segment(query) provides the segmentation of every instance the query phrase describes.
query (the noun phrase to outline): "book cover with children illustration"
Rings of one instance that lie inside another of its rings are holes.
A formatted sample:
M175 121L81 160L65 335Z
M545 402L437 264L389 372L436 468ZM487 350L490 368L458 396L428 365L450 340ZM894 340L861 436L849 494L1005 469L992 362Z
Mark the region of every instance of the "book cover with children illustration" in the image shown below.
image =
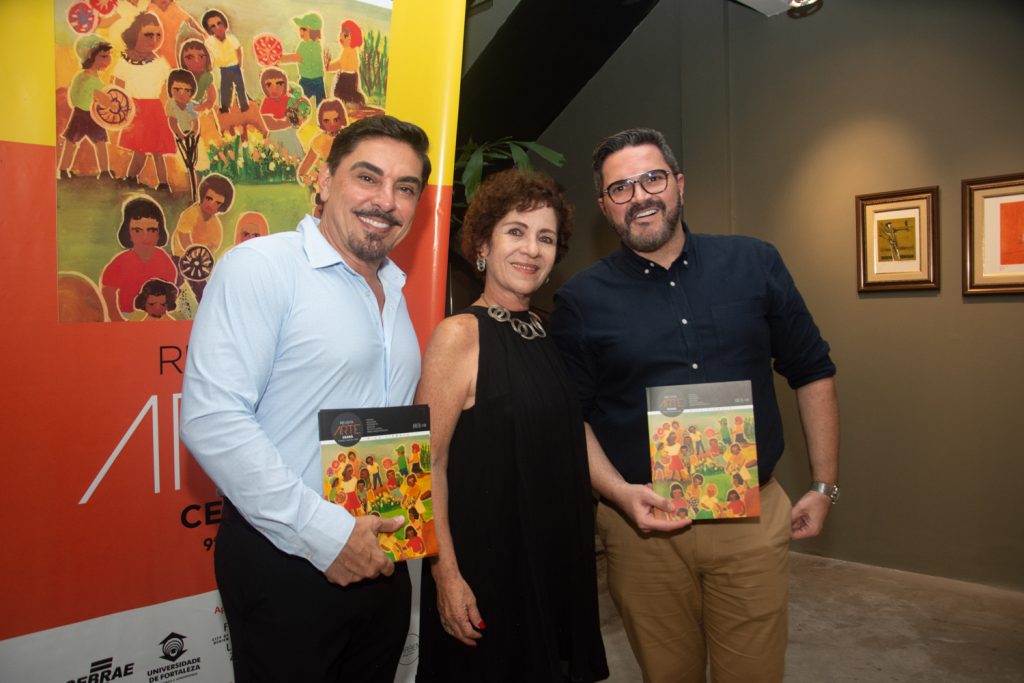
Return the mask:
M437 555L438 551L432 508L430 458L429 409L425 404L399 407L320 410L319 415L319 431L324 498L343 506L354 516L375 515L382 517L404 516L406 522L397 532L378 535L381 547L394 562Z
M759 484L751 382L747 381L647 387L647 415L653 490L674 503L677 516L698 520L709 519L756 517L760 514Z

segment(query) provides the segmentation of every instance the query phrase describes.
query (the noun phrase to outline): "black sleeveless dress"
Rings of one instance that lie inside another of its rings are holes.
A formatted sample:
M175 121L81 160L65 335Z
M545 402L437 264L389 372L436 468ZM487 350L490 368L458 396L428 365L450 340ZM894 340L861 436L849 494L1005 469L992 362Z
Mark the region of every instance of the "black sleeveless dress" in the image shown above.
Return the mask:
M492 320L482 306L466 309L479 322L479 361L475 406L461 413L450 445L448 468L450 525L460 571L473 592L486 627L476 648L467 647L443 632L437 609L436 589L427 561L423 564L420 624L420 650L417 683L555 683L604 680L609 675L598 620L593 510L582 417L575 390L551 339L524 340L508 324Z

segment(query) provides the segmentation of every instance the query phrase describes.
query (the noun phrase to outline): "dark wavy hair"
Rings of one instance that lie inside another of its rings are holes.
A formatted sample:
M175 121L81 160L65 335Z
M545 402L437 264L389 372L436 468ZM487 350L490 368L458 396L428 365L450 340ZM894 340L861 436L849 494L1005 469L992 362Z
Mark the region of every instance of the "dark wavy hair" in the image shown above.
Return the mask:
M565 197L562 187L549 175L534 171L529 172L514 168L496 173L486 178L477 191L465 215L461 232L461 249L463 254L471 263L476 260L482 247L489 242L496 224L512 210L524 212L550 206L555 212L558 230L555 263L559 262L568 251L568 243L574 227L575 208Z
M167 311L170 312L176 310L177 306L176 300L178 293L177 287L173 284L157 278L153 278L145 282L139 292L134 301L134 306L136 310L145 310L145 304L148 297L164 295L166 297Z
M431 172L431 163L428 156L429 139L424 130L415 124L401 120L389 115L369 117L355 121L340 131L334 139L327 161L329 169L332 174L336 171L341 160L355 149L358 144L367 139L386 137L408 144L417 154L422 164L421 183L421 191L425 188Z
M130 25L123 31L121 36L127 50L134 50L140 33L143 27L150 25L155 25L160 26L162 31L163 27L159 18L154 14L147 12L142 12L135 17ZM169 36L164 36L165 41Z
M159 238L156 246L164 246L169 238L165 225L164 212L158 203L146 196L138 196L124 203L122 210L122 222L118 232L118 240L122 246L128 249L132 248L129 229L131 220L135 220L143 218L149 218L157 221L159 229Z
M197 83L194 75L186 69L174 69L169 74L167 82L167 92L168 96L172 96L172 85L175 83L182 83L190 86L194 95L197 89Z
M317 121L320 128L323 129L323 117L325 113L332 111L338 112L341 120L342 126L348 126L348 116L344 104L340 99L334 98L329 98L323 100L318 107L317 114Z
M217 213L224 213L228 211L233 203L234 193L234 189L233 185L229 179L221 174L211 173L200 182L198 189L198 202L202 202L204 196L207 189L211 189L216 193L224 197L224 202Z
M212 9L205 12L202 17L201 22L202 27L211 35L214 33L208 28L207 23L210 18L219 18L223 22L225 29L230 30L230 24L224 13L216 9Z
M672 150L663 134L657 130L646 128L632 128L617 133L602 140L595 149L592 156L594 181L598 197L602 196L605 189L602 171L605 160L614 153L626 148L645 145L652 145L658 148L668 165L673 177L681 172L680 167Z

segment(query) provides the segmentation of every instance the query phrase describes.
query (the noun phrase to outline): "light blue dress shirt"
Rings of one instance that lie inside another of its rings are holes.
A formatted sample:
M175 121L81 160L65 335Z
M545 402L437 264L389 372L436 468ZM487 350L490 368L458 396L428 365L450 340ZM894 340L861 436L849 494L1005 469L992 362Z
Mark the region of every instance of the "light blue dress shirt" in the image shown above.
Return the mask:
M248 240L227 252L217 264L194 322L188 351L182 398L181 438L211 479L247 520L281 550L307 559L322 572L335 560L355 525L346 509L323 499L317 414L320 409L406 405L412 401L420 372L420 350L401 289L407 276L388 259L378 272L386 296L382 313L366 280L350 268L320 232L318 221L307 215L295 231Z

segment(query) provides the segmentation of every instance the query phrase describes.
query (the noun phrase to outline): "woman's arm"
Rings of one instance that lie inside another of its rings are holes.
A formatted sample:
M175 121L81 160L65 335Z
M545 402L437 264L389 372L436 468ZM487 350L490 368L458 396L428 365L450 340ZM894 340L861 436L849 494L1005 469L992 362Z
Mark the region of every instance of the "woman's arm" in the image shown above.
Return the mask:
M440 618L453 637L469 646L475 646L475 641L481 637L479 629L483 623L472 590L461 576L449 524L447 500L448 496L447 463L449 446L460 413L474 404L479 350L478 323L472 315L457 315L444 320L437 328L429 343L424 356L422 373L415 402L429 404L431 420L431 441L433 513L440 554L431 560L431 571L437 585Z

